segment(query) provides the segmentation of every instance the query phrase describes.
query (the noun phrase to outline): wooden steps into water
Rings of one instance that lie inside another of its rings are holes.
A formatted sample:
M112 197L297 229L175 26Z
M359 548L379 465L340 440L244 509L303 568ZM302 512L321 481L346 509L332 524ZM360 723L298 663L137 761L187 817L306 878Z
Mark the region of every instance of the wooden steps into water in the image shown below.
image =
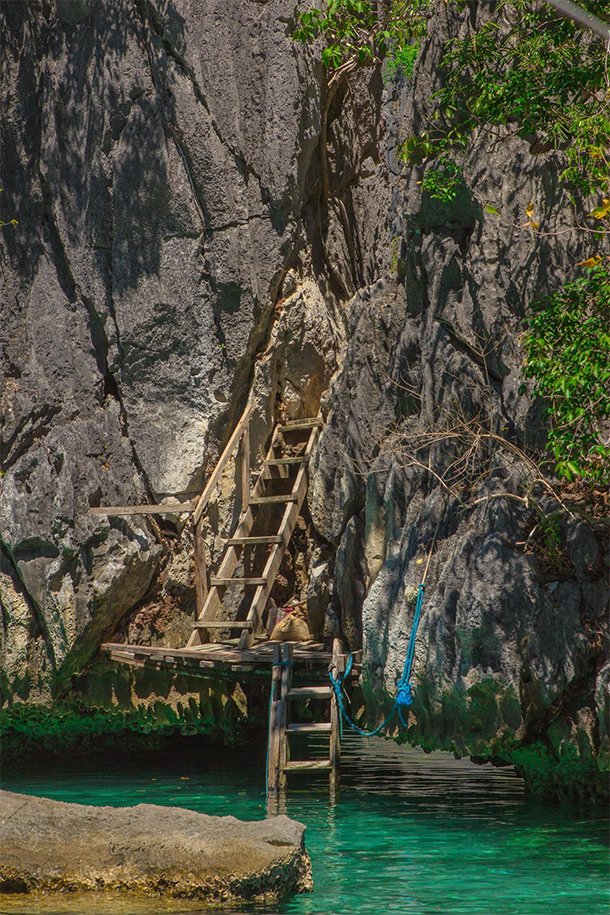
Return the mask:
M272 675L268 746L268 798L273 799L285 791L289 774L305 772L328 772L331 803L337 799L339 786L340 744L340 711L334 690L328 685L322 686L312 683L302 686L292 686L297 671L298 659L290 644L274 648ZM294 736L329 736L328 758L319 759L291 759L290 738ZM293 703L298 705L301 700L309 701L314 700L324 704L330 700L330 719L323 721L292 721ZM346 659L340 641L335 638L330 666L336 676L346 671Z

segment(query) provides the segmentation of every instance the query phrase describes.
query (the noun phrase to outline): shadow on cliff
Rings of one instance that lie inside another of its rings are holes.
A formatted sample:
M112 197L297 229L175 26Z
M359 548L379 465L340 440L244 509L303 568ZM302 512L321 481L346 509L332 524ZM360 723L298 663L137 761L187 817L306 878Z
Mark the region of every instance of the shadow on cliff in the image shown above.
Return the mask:
M167 149L171 112L166 91L156 85L156 74L148 42L148 4L120 1L110 5L89 0L59 0L53 12L44 5L17 0L3 7L4 67L8 71L19 60L16 83L18 117L3 123L2 164L5 212L13 212L20 223L18 232L2 234L9 256L18 266L24 285L31 285L38 271L39 260L46 253L56 266L60 285L71 303L79 282L79 263L96 264L105 281L107 295L135 288L142 277L159 273L162 241L169 235L186 231L180 213L172 212ZM184 42L184 21L170 0L157 4L156 15L170 24L172 41L180 48Z

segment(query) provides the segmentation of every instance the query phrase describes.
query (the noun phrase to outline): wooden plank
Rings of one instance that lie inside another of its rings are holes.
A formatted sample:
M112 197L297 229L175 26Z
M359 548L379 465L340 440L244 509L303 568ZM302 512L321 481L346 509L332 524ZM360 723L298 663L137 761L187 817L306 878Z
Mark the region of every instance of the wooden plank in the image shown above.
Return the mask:
M226 587L232 584L257 585L261 585L266 584L267 579L263 577L231 577L229 578L211 578L211 585L214 587Z
M301 723L289 724L287 727L287 733L310 734L331 734L331 722L318 722L316 723Z
M297 497L291 493L291 494L280 495L262 496L250 499L252 505L277 504L292 502L297 502Z
M285 791L286 783L285 771L288 760L289 751L286 731L289 720L290 709L286 698L292 685L293 663L293 647L288 643L282 643L282 675L280 701L280 706L278 710L279 728L278 738L279 744L279 792Z
M280 665L281 657L281 651L280 644L274 645L271 687L268 740L267 779L267 791L269 795L277 794L279 786L279 756L278 733L278 712L280 696L282 669Z
M245 428L249 422L252 406L249 402L229 439L198 501L194 510L194 522L197 523L206 507L214 490L220 481L222 474L230 459L240 439Z
M331 764L329 760L296 760L287 762L284 771L292 772L312 770L327 771L331 769Z
M288 432L306 430L316 427L320 427L322 424L321 418L317 417L311 419L287 423L278 427L281 433Z
M247 620L228 620L222 621L220 620L195 622L194 626L198 628L225 629L237 628L238 629L248 629L252 627L252 623Z
M180 658L195 662L216 657L234 663L251 661L266 665L272 663L272 652L279 643L262 642L249 649L241 650L237 649L237 640L234 640L232 646L225 642L202 644L191 648L169 649L162 649L164 653ZM331 659L331 654L322 650L322 643L309 642L311 643L292 643L294 657L304 663L316 664L322 667L326 667ZM117 651L138 658L148 658L151 653L159 653L161 649L148 646L136 646L123 643L103 643L102 650L108 652ZM308 650L301 647L302 644L316 646ZM245 621L241 621L239 625L243 625Z
M265 460L265 466L272 466L295 465L309 462L309 457L305 456L299 456L293 457L276 458Z
M242 512L246 510L249 504L250 492L250 434L249 423L244 429L241 441L240 457L241 463L240 469Z
M302 687L292 688L287 695L288 700L306 699L310 698L319 699L329 699L332 691L330 687L313 687L310 686L306 687Z
M142 515L151 514L172 514L189 513L195 510L197 502L195 501L158 504L147 504L132 506L90 507L90 513L94 515L99 515L112 517L117 516Z
M232 537L227 542L228 545L248 545L269 544L280 543L282 538L278 535L270 535L266 536L240 537Z

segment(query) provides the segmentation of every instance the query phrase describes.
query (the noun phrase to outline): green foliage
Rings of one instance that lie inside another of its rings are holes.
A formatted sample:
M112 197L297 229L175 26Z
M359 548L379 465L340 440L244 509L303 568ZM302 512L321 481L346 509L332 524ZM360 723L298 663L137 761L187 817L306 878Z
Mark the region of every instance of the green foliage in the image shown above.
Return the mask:
M438 151L454 145L463 145L476 127L500 127L527 137L535 136L541 149L564 149L568 162L561 176L584 193L605 192L610 177L610 96L606 76L606 54L603 43L573 23L559 18L549 7L540 7L529 0L501 0L493 20L486 23L470 38L450 41L442 63L445 76L444 87L435 94L441 108L436 117L440 125L430 142ZM607 0L586 0L582 5L592 12L603 15L607 10Z
M557 513L545 517L540 521L538 526L542 544L548 555L551 560L556 560L560 557L561 549L561 522Z
M559 18L553 9L525 0L499 0L492 19L481 26L471 37L449 41L442 63L443 86L433 97L438 104L432 129L406 142L402 157L411 162L466 146L474 129L480 128L536 138L539 150L564 149L567 161L561 177L583 193L606 195L610 178L610 93L607 80L606 53L603 43L571 21ZM434 0L392 0L388 3L374 3L369 0L326 0L322 8L303 13L294 37L306 43L322 35L326 43L321 57L331 72L348 64L367 66L387 57L386 75L389 79L399 71L410 77ZM608 12L607 0L582 0L581 5L602 17ZM463 0L454 0L456 6L463 6Z
M526 356L524 367L524 376L533 380L535 393L547 399L551 426L547 448L553 453L557 475L569 481L577 477L602 485L610 484L610 446L607 441L610 416L610 273L601 266L588 270L586 276L568 285L553 295L535 304L523 339ZM599 430L606 424L606 439L602 438Z
M195 736L205 738L212 742L230 744L240 742L251 723L240 720L217 722L214 716L200 709L196 715L179 715L171 707L156 703L155 707L124 710L113 708L92 708L77 706L49 708L37 705L21 704L0 710L0 729L3 765L8 766L39 758L87 758L102 754L136 754L165 748L181 736Z
M461 167L451 160L445 157L439 157L426 173L422 182L422 189L428 193L430 197L447 202L454 200L460 188L464 184Z
M428 0L390 0L388 4L367 0L327 0L322 10L315 8L301 14L298 28L294 31L293 39L308 43L321 36L325 39L325 46L322 52L323 63L331 70L336 70L347 64L362 66L374 64L390 54L390 69L400 70L408 76L412 74L418 46L412 42L423 34L425 27L425 15L429 5Z
M402 47L394 47L390 49L386 59L385 74L384 81L387 82L393 81L399 74L409 80L413 75L415 63L420 49L420 41L415 41L414 43L405 45Z

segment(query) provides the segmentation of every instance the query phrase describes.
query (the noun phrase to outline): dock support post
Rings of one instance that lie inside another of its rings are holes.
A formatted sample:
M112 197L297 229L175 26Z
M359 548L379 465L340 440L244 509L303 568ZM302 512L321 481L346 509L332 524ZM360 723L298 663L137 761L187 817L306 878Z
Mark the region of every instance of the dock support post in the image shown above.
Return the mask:
M293 649L291 645L275 643L274 647L272 673L269 723L267 777L268 812L277 808L277 796L285 792L286 782L285 767L288 760L288 744L286 734L288 719L288 708L287 695L292 683Z
M288 742L286 730L288 725L289 711L289 704L287 696L292 684L293 658L293 646L284 642L282 653L282 674L278 737L279 751L279 789L281 794L286 790L286 777L285 768L288 761Z
M267 793L269 801L276 796L279 788L279 757L278 730L278 715L279 711L282 675L281 656L281 645L277 642L273 647L273 656L269 718L267 766Z
M331 720L330 755L331 770L329 778L330 782L330 803L335 804L338 798L340 779L341 731L341 713L336 696L333 690L331 697L330 722ZM344 659L342 643L338 638L333 639L332 662L335 678L343 673Z

